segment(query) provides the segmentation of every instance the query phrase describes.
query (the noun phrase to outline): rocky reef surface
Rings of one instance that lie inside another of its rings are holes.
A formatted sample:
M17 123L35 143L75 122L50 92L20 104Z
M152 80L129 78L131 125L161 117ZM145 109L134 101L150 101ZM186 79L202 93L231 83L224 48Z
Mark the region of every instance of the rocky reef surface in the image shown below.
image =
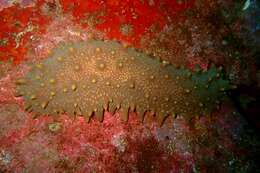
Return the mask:
M259 138L256 134L259 129L258 100L257 92L260 86L257 38L257 20L254 16L259 8L256 1L249 2L200 0L179 1L165 0L128 0L124 1L110 0L106 1L86 0L71 1L67 0L22 0L20 1L0 1L0 172L102 172L106 173L125 172L145 173L200 172L258 172L257 159L259 155ZM140 120L140 116L145 112L149 112Z

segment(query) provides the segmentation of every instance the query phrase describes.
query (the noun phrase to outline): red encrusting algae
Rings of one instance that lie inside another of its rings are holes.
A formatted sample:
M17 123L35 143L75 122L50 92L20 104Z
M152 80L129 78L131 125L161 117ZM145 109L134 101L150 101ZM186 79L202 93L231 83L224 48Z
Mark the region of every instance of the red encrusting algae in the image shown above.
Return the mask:
M44 34L44 27L48 24L49 18L41 14L40 7L41 9L40 3L35 6L31 6L23 8L17 4L7 8L4 8L0 13L1 18L0 19L0 61L5 60L13 60L13 63L16 64L23 60L24 56L27 54L30 47L30 43L33 38L36 34Z
M194 5L194 0L182 2L165 0L163 1L153 0L148 2L139 0L129 1L130 0L124 1L110 0L106 2L93 0L87 1L84 0L74 1L61 0L60 4L64 13L72 13L75 22L80 24L84 27L92 27L100 31L104 32L108 39L115 39L137 47L139 47L141 43L141 37L147 34L153 36L164 28L168 22L170 13L173 20L179 20L178 17L181 18L178 14L190 8ZM53 16L48 16L45 14L43 9L46 4L52 8L59 8L57 4L55 4L42 0L36 2L34 5L26 7L22 7L18 4L5 8L0 13L1 18L0 21L0 60L12 60L16 64L23 60L26 54L28 53L31 41L39 35L44 33L47 25L52 20Z
M81 24L84 27L94 27L99 30L105 33L108 39L115 39L124 42L126 42L136 47L140 46L141 37L147 34L153 34L160 32L167 23L169 15L169 11L172 13L171 16L174 20L178 20L178 18L173 18L178 14L190 8L194 5L194 0L182 2L173 1L165 0L162 1L158 0L147 1L137 0L131 0L121 1L117 0L99 1L92 0L88 1L81 0L72 2L66 0L62 0L61 2L64 12L68 13L71 12L74 17L76 22ZM125 26L130 27L131 33L124 33L121 28Z

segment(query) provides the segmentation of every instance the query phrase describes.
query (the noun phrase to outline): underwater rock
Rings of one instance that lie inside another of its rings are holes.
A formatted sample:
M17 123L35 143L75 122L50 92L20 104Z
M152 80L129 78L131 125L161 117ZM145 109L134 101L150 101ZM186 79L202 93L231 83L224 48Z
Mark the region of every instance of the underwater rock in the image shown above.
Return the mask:
M93 115L102 122L105 110L112 112L117 110L124 121L128 120L129 112L136 111L142 121L146 112L150 112L155 114L159 124L162 124L166 117L179 115L188 120L196 116L208 114L214 109L221 99L225 98L225 91L230 88L228 81L224 80L221 70L213 66L209 70L192 72L183 68L178 68L166 62L148 56L132 48L127 48L114 41L104 41L91 40L73 43L65 43L61 44L50 53L49 57L35 65L31 69L23 78L16 81L18 96L23 96L26 106L26 110L41 114L54 115L66 112L70 115L81 115L85 117L88 122Z

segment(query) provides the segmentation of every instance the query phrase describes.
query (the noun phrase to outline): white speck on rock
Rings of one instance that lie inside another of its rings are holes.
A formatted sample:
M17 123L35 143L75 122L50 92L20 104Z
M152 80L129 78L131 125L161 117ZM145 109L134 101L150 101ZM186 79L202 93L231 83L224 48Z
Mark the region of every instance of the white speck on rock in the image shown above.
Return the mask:
M11 162L12 158L10 154L3 150L1 150L0 153L0 167L2 165L6 166Z
M119 152L125 152L127 146L127 142L125 138L122 134L117 134L113 136L112 139L111 143L116 147Z

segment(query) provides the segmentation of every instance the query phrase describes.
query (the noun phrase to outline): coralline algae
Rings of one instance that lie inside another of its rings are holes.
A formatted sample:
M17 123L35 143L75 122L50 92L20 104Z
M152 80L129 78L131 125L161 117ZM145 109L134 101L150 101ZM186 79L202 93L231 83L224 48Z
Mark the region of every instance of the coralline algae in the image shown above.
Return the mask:
M49 57L33 66L29 72L21 79L17 80L17 91L19 96L23 96L27 110L40 114L55 115L66 112L70 115L81 115L85 117L88 122L93 115L99 120L103 120L104 111L109 110L110 112L119 111L123 120L127 121L129 112L136 111L143 121L146 112L150 112L154 114L159 123L162 124L166 117L179 115L188 120L194 117L210 113L225 95L225 92L229 87L228 81L224 80L221 71L213 66L209 70L193 72L183 68L178 68L165 62L148 56L131 48L127 48L114 41L104 41L91 40L73 43L62 43L50 53Z

